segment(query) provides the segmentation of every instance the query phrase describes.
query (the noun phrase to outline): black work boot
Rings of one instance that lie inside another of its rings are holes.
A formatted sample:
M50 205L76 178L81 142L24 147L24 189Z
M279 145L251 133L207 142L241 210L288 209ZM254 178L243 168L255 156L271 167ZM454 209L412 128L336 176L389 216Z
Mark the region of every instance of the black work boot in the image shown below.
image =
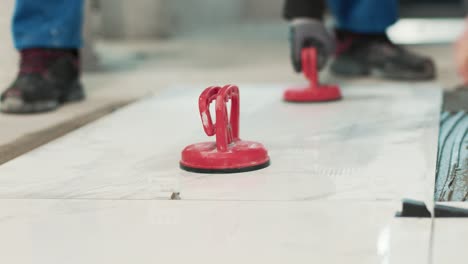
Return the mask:
M36 113L48 111L55 109L62 104L68 102L73 102L82 100L85 96L80 80L80 75L79 56L77 50L47 49L37 48L35 49L26 49L21 51L21 56L20 69L16 79L10 86L1 96L1 101L0 108L2 112L9 113Z
M349 77L354 77L365 76L373 74L388 79L413 81L420 80L430 80L435 78L435 66L433 61L428 57L421 56L407 50L402 47L391 42L386 34L359 34L341 30L337 30L337 40L338 46L336 59L332 64L331 69L334 74Z

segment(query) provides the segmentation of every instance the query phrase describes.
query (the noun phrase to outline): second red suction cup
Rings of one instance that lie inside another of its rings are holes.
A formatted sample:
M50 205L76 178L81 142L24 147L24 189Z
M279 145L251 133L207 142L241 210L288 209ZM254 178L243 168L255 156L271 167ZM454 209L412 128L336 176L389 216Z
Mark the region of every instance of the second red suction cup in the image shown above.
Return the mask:
M296 88L291 88L286 90L284 94L284 100L290 102L323 102L340 100L342 96L340 89L337 85L323 85L319 83L317 69L317 52L315 48L304 48L301 55L302 57L302 69L304 74L309 81L310 82L308 87Z

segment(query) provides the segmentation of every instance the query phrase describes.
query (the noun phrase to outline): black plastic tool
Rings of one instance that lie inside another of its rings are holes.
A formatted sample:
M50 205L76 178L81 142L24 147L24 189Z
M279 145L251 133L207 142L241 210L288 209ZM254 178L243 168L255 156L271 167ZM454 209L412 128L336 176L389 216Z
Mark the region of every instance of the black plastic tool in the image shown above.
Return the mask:
M432 216L425 203L420 201L405 199L403 201L402 210L401 212L397 212L396 217L405 217L424 218L428 218L432 217ZM468 209L436 204L434 208L434 213L436 218L468 218Z

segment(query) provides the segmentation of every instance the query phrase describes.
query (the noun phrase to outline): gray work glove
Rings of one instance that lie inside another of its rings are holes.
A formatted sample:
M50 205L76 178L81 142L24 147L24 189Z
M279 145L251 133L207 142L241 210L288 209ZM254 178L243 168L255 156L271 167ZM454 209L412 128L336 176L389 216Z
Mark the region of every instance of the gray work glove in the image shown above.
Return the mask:
M315 19L305 18L296 18L290 22L290 35L291 57L294 69L297 73L302 71L301 53L303 48L308 47L316 47L318 55L317 64L318 70L323 69L326 64L328 59L334 51L335 47L335 43L333 38L329 32L326 29L323 22Z

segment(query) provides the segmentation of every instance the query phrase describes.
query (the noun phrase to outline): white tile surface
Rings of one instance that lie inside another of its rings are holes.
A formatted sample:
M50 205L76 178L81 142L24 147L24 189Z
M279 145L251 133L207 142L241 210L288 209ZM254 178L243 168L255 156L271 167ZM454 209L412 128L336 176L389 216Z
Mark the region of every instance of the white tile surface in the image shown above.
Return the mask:
M468 218L434 218L432 229L432 242L430 254L432 260L431 264L460 263L465 263L468 258L468 253L466 249L468 242ZM468 210L468 203L464 202L439 202L436 204L458 208L462 208Z
M456 41L458 37L462 34L465 28L465 21L461 18L442 18L432 19L400 19L396 24L389 28L388 33L391 39L395 42L401 44L429 44L452 43Z
M321 202L226 202L148 201L0 200L0 262L19 264L99 264L106 263L121 264L136 263L140 264L167 263L317 263L331 264L340 263L360 264L389 263L427 263L418 258L416 262L387 262L394 252L401 253L394 245L401 245L395 241L404 230L407 237L413 238L419 235L419 229L399 230L398 224L392 224L392 212L397 204L389 202L352 202L345 204L337 201ZM412 247L417 249L425 246L424 241L420 241ZM392 238L390 244L389 259L384 246ZM425 227L424 223L413 223L412 227ZM392 230L388 235L386 230Z
M419 263L430 264L430 252L432 251L431 244L431 235L432 219L426 218L394 218L389 228L384 230L379 237L379 248L380 256L383 256L381 264L386 264L409 263L407 264ZM390 242L386 242L385 238L389 241Z
M433 190L440 101L440 92L435 85L388 84L377 87L344 87L346 100L338 103L309 105L286 104L279 100L283 86L241 86L241 136L246 139L260 141L269 148L273 164L268 169L250 173L226 175L202 175L183 172L178 169L179 152L188 144L207 140L203 133L197 111L197 97L201 90L190 87L175 88L158 97L142 101L0 167L0 263L28 264L179 263L338 263L427 264L430 253L431 219L397 219L393 217L403 197L428 200ZM172 192L181 192L182 201L166 201Z
M203 87L185 87L175 88L161 96L145 100L2 166L0 170L0 198L67 198L100 199L167 199L172 191L180 191L184 200L243 200L282 201L324 199L355 200L399 200L404 197L431 201L434 177L440 104L440 91L435 84L412 85L391 83L378 86L344 87L345 100L337 103L305 105L283 103L280 98L283 87L276 85L241 86L241 138L263 142L269 149L273 166L261 171L234 175L202 175L186 173L178 169L179 152L188 144L209 140L203 133L197 110L197 98Z
M466 249L468 242L468 224L466 218L441 219L443 218L435 220L434 230L433 249L432 256L434 264L455 263L464 263L468 258L468 253Z

